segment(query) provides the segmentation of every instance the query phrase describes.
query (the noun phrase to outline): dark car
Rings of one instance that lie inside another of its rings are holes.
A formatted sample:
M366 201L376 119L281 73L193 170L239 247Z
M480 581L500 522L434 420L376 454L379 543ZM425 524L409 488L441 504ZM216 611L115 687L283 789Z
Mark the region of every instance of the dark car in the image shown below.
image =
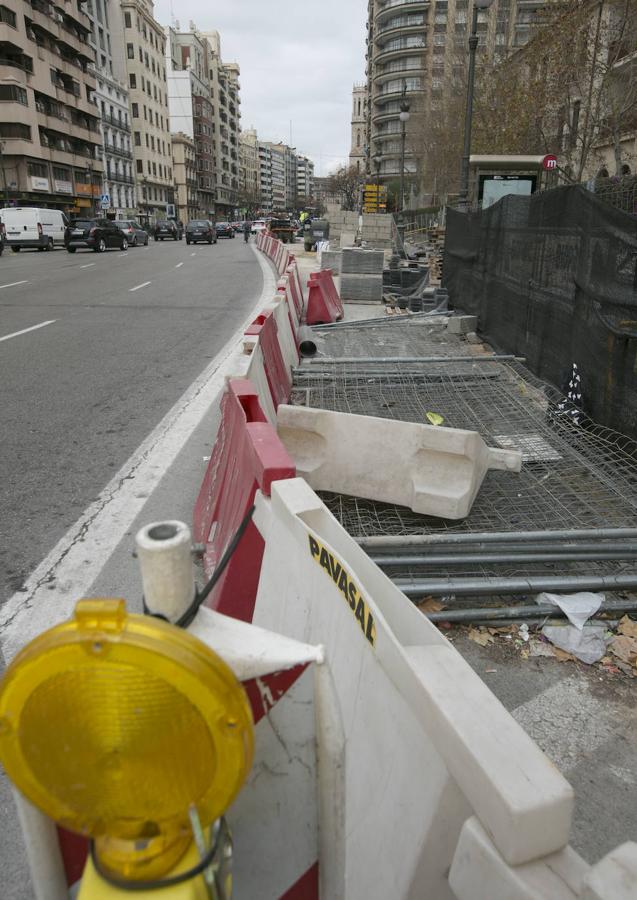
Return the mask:
M109 248L117 248L121 250L127 250L129 244L127 236L117 226L114 221L103 219L77 219L66 228L65 241L68 252L73 253L79 248L85 248L92 249L96 252L103 252Z
M129 246L135 247L139 245L147 246L149 242L149 234L134 220L116 220L115 224L127 238Z
M227 222L218 222L215 226L217 237L225 237L234 239L235 235L235 232L231 224Z
M177 241L179 238L179 232L175 222L168 220L157 222L154 232L154 241L169 239Z
M215 228L209 220L192 220L187 223L185 231L186 239L187 244L202 242L206 242L210 244L217 243L217 236Z

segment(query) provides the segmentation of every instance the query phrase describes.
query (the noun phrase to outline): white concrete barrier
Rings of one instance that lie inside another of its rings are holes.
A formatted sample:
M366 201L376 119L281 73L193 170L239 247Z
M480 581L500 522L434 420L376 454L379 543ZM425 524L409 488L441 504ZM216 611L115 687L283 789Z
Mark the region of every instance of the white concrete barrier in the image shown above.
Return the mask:
M285 296L290 312L291 320L295 337L297 335L300 324L298 313L294 300L291 282L291 276L287 274L281 277L277 283L277 291Z
M488 448L477 432L295 406L278 406L278 434L296 464L298 474L303 476L313 488L404 505L419 513L459 520L467 516L488 469L499 469L520 472L522 455L517 451Z
M321 846L321 874L325 858L340 860L341 880L329 895L349 898L430 896L439 900L454 897L447 878L463 824L474 814L488 831L506 864L517 866L560 851L567 845L573 804L571 787L443 636L392 584L338 524L304 480L292 479L274 484L270 501L258 494L255 521L266 543L254 623L292 637L324 646L332 684L331 730L340 721L344 733L334 738L333 764L343 771L341 786L319 780L319 808L328 820L318 822L325 839Z
M271 424L276 425L276 412L273 401L265 370L262 350L259 345L258 337L246 336L244 340L244 348L249 357L249 361L245 372L240 370L245 367L241 366L230 377L247 377L254 384L263 411Z
M284 361L290 370L299 363L299 357L296 339L291 324L287 298L281 294L276 294L271 303L266 306L264 310L273 309L275 320L277 327L277 338Z

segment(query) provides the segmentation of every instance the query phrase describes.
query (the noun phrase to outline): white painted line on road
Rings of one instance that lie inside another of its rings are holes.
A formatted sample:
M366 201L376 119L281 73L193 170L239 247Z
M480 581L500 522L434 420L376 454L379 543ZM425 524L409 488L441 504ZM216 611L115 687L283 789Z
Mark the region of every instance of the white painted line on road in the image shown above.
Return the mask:
M123 252L118 255L118 258L128 257L128 253L127 252Z
M191 252L191 257L194 257L196 254L196 252Z
M134 292L151 284L152 283L151 281L147 281L133 288L129 289L129 292Z
M2 285L0 285L0 289L19 285L26 284L29 282L27 280L23 280L21 281L15 282Z
M39 324L22 330L2 337L0 337L0 342L5 341L24 334L37 330L54 323L54 322L58 320L49 320Z
M84 269L86 269L92 267L96 265L96 263L92 263L90 264L85 264L80 266L79 268Z
M101 493L28 578L22 590L15 593L0 609L0 630L4 659L7 664L18 650L38 634L52 626L71 617L77 598L89 596L91 587L119 543L124 538L183 447L186 439L202 421L225 386L226 373L244 357L241 351L245 330L275 291L275 278L268 262L253 249L263 274L263 290L249 315L222 350L186 391L137 450L114 476Z
M184 264L185 263L181 262L177 264L176 264L175 268L179 268L183 266Z

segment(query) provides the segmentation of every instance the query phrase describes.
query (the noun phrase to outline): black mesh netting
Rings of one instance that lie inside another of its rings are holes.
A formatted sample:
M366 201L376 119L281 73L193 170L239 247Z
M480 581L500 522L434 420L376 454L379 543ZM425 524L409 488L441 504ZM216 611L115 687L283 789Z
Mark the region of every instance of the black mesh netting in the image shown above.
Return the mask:
M458 308L479 316L479 331L501 351L524 356L531 371L567 394L575 363L580 375L583 408L595 421L637 438L637 218L604 203L580 186L570 186L526 197L508 196L487 210L467 214L448 209L443 275L452 303Z

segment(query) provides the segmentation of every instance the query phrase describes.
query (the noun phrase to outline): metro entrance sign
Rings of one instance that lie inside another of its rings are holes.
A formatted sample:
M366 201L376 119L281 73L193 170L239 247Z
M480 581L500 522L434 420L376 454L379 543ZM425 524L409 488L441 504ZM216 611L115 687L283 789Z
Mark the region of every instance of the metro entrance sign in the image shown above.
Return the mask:
M544 170L551 171L557 169L558 163L557 158L554 154L550 154L543 157L542 164Z

